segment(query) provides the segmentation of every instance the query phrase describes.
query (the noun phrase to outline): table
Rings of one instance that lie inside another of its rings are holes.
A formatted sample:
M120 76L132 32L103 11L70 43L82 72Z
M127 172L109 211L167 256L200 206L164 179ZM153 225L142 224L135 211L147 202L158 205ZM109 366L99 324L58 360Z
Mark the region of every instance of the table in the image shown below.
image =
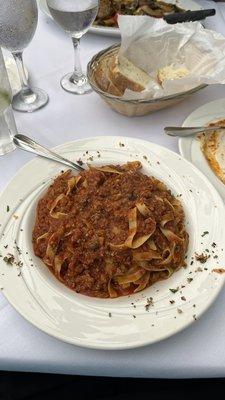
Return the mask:
M213 305L201 318L184 331L162 342L134 350L118 351L101 351L79 348L59 341L38 330L22 318L8 303L4 296L0 293L0 370L40 372L87 375L127 377L172 378L225 377L225 314L222 309L225 302L225 291L222 291ZM72 45L64 33L51 21L40 13L38 29L34 39L25 53L25 62L34 84L46 90L50 97L50 102L45 108L30 115L15 113L19 131L26 133L45 145L50 147L79 138L101 135L116 135L136 137L151 141L178 152L177 139L165 136L162 129L166 125L179 125L191 111L209 101L224 97L225 87L214 86L201 91L177 106L143 117L129 118L117 114L107 107L95 93L79 97L64 92L59 85L59 81L63 74L72 69L73 55ZM33 158L30 154L17 151L0 158L0 189L3 189L11 177L28 161ZM82 58L85 63L98 51L113 44L116 38L87 34L82 43ZM206 27L220 31L225 35L225 4L200 1L207 8L217 7L217 17L208 20Z

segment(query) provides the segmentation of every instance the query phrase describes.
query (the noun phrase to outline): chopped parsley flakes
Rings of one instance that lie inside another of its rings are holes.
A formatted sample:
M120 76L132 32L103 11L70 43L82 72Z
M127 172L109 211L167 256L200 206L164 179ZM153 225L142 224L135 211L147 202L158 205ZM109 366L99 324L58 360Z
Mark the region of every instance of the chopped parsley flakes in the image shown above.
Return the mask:
M175 288L176 289L172 288L168 289L173 293L176 293L179 289L179 287Z

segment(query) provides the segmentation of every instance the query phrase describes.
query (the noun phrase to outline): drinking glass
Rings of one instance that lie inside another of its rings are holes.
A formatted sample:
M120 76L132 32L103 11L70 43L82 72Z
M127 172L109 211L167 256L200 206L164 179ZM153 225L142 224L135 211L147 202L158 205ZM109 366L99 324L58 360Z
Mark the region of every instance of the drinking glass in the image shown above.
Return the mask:
M89 84L86 76L82 71L79 55L79 45L80 39L86 32L95 19L98 11L99 0L47 0L47 4L50 12L53 18L58 24L63 29L69 34L72 39L74 48L75 58L74 71L65 75L61 80L61 84L62 88L69 92L76 94L83 94L91 92L92 90Z
M38 12L36 0L0 0L0 46L1 46L12 52L12 54L16 62L21 82L21 91L13 97L12 105L15 110L25 112L32 112L44 106L48 101L48 95L43 90L36 88L30 88L24 69L23 60L23 50L28 46L34 35L37 26L38 16Z
M13 137L17 132L16 126L11 106L11 101L12 95L7 73L4 62L1 49L0 47L0 155L6 154L15 149L15 146L13 142Z

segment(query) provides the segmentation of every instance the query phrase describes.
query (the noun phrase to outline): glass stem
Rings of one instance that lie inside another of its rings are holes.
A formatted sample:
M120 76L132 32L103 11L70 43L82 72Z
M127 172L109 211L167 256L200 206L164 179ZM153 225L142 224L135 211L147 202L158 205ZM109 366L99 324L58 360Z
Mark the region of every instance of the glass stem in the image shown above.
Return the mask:
M19 75L21 83L21 90L20 94L24 101L30 103L34 102L36 99L36 95L32 90L29 85L26 76L24 67L23 60L22 52L12 52L13 56L17 65Z
M71 81L74 83L79 83L79 82L83 83L83 79L84 79L81 66L79 50L80 39L78 39L74 37L72 37L72 39L74 50L74 71L71 77Z

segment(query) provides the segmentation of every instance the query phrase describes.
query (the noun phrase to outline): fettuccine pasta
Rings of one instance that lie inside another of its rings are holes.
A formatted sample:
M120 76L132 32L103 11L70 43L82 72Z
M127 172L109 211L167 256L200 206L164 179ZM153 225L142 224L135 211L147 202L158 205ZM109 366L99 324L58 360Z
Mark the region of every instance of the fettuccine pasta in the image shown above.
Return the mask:
M112 298L138 292L158 281L169 278L174 272L185 265L185 256L188 244L188 235L185 229L184 214L180 201L171 194L164 184L155 178L144 175L141 171L141 162L136 161L120 166L107 165L100 167L89 166L89 169L76 176L69 170L58 176L38 204L35 226L33 232L33 243L35 254L42 259L47 266L60 281L75 291L90 296Z

